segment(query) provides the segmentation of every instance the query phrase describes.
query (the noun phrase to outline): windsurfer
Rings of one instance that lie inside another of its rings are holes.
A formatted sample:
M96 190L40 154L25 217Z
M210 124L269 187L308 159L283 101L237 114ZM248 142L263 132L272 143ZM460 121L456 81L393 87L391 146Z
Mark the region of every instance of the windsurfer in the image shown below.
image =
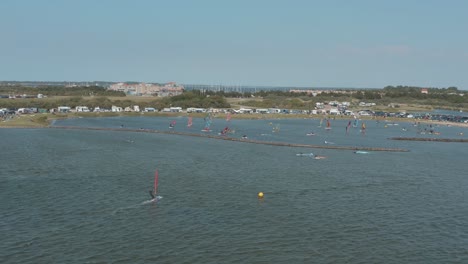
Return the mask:
M154 196L153 190L149 190L149 193L152 199L155 199L155 194Z

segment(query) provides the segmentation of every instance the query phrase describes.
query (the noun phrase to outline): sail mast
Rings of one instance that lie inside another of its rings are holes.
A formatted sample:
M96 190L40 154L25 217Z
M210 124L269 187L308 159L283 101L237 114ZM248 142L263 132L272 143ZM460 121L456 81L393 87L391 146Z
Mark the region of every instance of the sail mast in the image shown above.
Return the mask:
M158 181L158 171L157 169L155 173L154 186L154 195L158 194L157 193Z

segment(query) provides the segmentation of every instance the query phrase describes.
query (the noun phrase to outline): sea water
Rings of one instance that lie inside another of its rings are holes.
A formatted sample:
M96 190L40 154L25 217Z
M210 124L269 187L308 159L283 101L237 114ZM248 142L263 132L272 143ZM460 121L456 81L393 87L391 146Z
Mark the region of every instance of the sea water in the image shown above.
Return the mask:
M468 145L462 143L394 141L387 138L401 136L420 137L467 138L467 128L441 125L433 127L440 135L419 135L417 125L402 122L388 127L386 122L367 121L365 134L353 127L346 133L347 120L332 120L332 129L327 131L314 119L231 120L214 119L212 135L228 126L236 131L227 137L241 138L244 134L253 140L321 145L326 141L338 146L401 148L410 152L370 152L363 156L348 150L316 149L274 146L177 135L96 130L36 129L1 129L0 202L0 263L366 263L468 263L468 186L467 167ZM204 125L203 119L194 119L192 128L186 126L187 118L145 117L115 117L111 118L82 118L56 121L54 125L61 126L170 130L169 123L176 119L175 131L200 133ZM159 195L163 197L156 203L149 203L155 169L159 169ZM311 152L328 158L319 160L295 154ZM264 192L264 199L257 199L257 192ZM279 132L271 130L278 124ZM313 131L316 136L305 136Z

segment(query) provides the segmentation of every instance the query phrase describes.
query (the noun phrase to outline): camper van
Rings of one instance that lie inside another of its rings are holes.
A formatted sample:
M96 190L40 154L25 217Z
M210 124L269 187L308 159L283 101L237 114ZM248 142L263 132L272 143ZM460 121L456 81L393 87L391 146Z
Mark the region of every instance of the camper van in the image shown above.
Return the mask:
M57 109L58 112L61 113L66 113L70 112L71 108L68 106L59 106Z
M76 106L75 110L77 111L75 112L90 112L90 109L86 106Z

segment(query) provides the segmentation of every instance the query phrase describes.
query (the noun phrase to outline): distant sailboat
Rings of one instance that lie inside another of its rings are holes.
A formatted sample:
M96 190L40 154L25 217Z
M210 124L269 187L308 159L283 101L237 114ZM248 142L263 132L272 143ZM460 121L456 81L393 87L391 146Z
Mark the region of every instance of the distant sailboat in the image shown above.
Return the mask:
M174 120L172 121L171 122L169 126L170 129L171 127L171 129L175 127L176 123L176 121Z
M315 136L316 135L313 131L311 131L305 134L308 136Z
M225 135L230 131L229 127L225 127L219 134L221 135Z
M331 130L331 124L329 119L327 119L327 124L325 129L327 130Z
M227 133L231 133L231 134L235 133L235 129L232 129L227 126L230 124L231 118L231 114L229 111L226 116L226 120L228 123L228 124L224 130L222 131L222 135L226 135Z
M193 125L192 121L192 117L189 117L188 120L187 127L192 127L192 123Z
M361 133L364 134L366 133L366 126L364 122L362 122L361 127Z
M318 127L322 127L323 119L323 117L320 121L320 122Z
M211 132L210 126L211 128L212 119L210 114L209 113L207 117L205 117L205 126L202 130L202 132Z
M158 170L156 170L155 175L154 184L154 188L153 192L155 196L157 195L158 181L158 174L159 176Z
M346 127L346 133L347 135L351 126L351 121L349 121L347 126Z
M158 193L158 178L159 174L157 169L155 172L154 183L153 189L149 191L150 195L152 199L148 202L156 202L163 197L157 195Z
M358 119L355 117L354 121L353 126L354 127L356 128L358 125Z
M273 127L272 132L275 133L279 132L280 130L280 126L278 123L277 125Z

